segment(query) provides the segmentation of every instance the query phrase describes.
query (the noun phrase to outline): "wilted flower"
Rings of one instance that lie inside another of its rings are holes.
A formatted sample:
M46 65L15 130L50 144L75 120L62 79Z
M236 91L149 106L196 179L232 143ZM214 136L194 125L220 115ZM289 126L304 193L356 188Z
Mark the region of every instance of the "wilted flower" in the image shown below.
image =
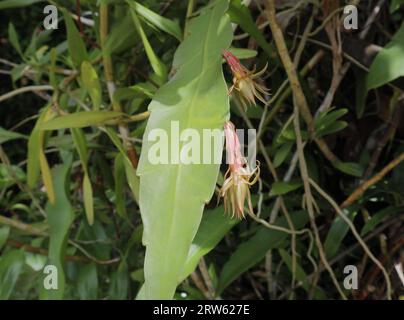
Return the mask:
M225 213L231 213L232 218L235 216L240 219L244 217L244 205L247 201L247 206L250 213L253 214L253 209L251 201L251 196L249 188L258 180L259 174L259 165L253 170L249 167L245 158L241 155L240 144L234 125L230 122L226 122L224 126L226 141L226 146L229 163L229 167L225 175L225 180L220 191L220 196L224 198Z
M255 105L255 98L256 98L265 104L266 102L262 95L267 95L269 90L264 86L258 83L253 79L257 78L265 72L267 65L259 72L255 73L255 68L251 71L244 67L237 58L230 52L226 50L223 50L222 54L224 58L229 65L231 69L233 76L233 84L229 90L229 94L235 89L237 93L244 108L246 109L248 105Z

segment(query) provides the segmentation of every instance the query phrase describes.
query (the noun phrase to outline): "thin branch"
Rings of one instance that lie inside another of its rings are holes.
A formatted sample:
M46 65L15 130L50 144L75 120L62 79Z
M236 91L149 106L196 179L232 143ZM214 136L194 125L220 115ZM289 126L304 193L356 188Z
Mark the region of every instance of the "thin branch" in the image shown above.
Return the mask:
M364 237L364 241L367 241L373 238L382 232L387 228L392 225L396 223L399 218L395 218L388 221L377 227L367 235ZM335 264L343 259L349 255L359 247L360 247L360 243L356 243L332 259L329 262L331 266ZM324 266L320 266L318 272L317 271L317 270L311 274L307 276L307 281L309 281L316 276L319 272L323 272L324 270ZM289 294L292 289L293 288L291 288L287 290L278 298L281 299L285 297ZM303 285L303 283L299 283L298 286L299 287Z
M8 225L9 226L27 233L34 235L40 236L44 236L48 237L49 235L47 232L37 228L28 224L23 223L23 222L8 218L4 216L0 215L0 224ZM119 257L108 260L100 260L92 255L86 250L81 246L73 240L69 239L68 243L75 247L85 255L88 259L88 261L93 261L99 264L112 264L121 261ZM42 252L37 252L40 253Z
M209 291L206 287L203 281L196 271L195 271L190 274L191 278L196 286L203 294L207 299L211 300L215 297L211 296L211 295Z
M33 226L19 221L14 219L8 218L2 215L0 215L0 224L9 226L32 235L43 236L47 236L48 234L43 230L37 228Z
M5 94L0 96L0 102L4 101L13 97L14 96L24 93L29 92L48 91L52 91L54 88L50 85L31 85L33 86L28 86L19 88L9 92Z
M345 300L347 299L345 294L342 290L336 277L332 269L327 260L326 255L324 251L323 245L320 238L319 231L317 225L315 221L314 204L313 205L314 200L311 191L307 166L304 155L303 146L300 128L299 119L299 110L296 104L294 110L295 114L294 121L297 149L298 154L300 171L305 193L307 206L307 210L309 214L311 226L315 237L316 243L321 261L329 273L335 286L343 299Z
M271 98L266 105L264 111L263 115L263 119L260 123L259 129L257 135L260 138L264 132L264 130L273 119L279 110L283 106L283 102L289 97L292 92L291 88L289 87L285 90L288 83L287 78L278 89L277 91ZM300 77L306 77L311 70L317 65L325 55L325 51L320 50L307 62L300 72ZM271 106L271 110L269 112L266 116L268 106Z
M392 170L403 161L404 161L404 153L401 153L401 154L384 167L384 168L371 178L362 183L359 187L355 189L353 193L339 206L342 208L344 208L350 205L360 198L367 189L378 182L388 173Z
M76 12L78 17L81 17L81 5L80 0L76 0ZM82 37L86 36L84 34L84 29L83 24L81 20L82 19L78 19L78 24L80 33Z
M215 291L215 289L211 278L209 274L207 266L204 258L202 257L200 260L198 265L203 279L209 292L209 294L212 298L216 296Z
M338 73L334 73L334 77L333 77L331 85L322 104L316 113L320 113L324 111L329 109L334 98L336 92L339 86L349 69L352 64L348 61L341 67ZM372 12L369 16L365 24L367 26L360 32L359 37L360 39L364 39L369 31L371 25L377 17L381 7L385 2L385 0L379 0Z
M297 75L296 69L291 59L287 49L283 33L277 21L275 9L275 5L273 0L268 0L266 13L275 43L278 50L278 53L288 77L293 94L300 112L308 127L309 133L314 134L314 121L309 108L306 98L304 94ZM323 139L319 138L315 138L314 140L325 157L334 165L340 162L340 161L333 153Z
M9 238L6 242L7 245L16 248L20 249L21 248L28 252L39 254L46 256L48 256L48 250L39 247L35 247L25 243L20 242L10 239ZM87 262L92 261L83 256L73 256L67 255L64 257L66 261L83 262Z
M362 247L365 252L369 257L380 269L383 273L385 277L387 286L387 298L391 301L391 283L388 274L386 270L380 262L373 254L362 238L359 234L351 220L344 214L338 205L320 186L310 179L310 183L324 199L326 199L336 211L341 218L349 227L351 231L354 235L358 242Z
M272 33L278 52L279 56L282 61L290 83L291 88L295 96L301 113L309 128L312 132L314 128L313 118L310 111L306 98L304 94L297 75L296 70L292 61L289 54L282 31L277 21L275 9L275 5L273 0L268 0L267 3L267 11L266 9L267 16Z
M8 173L12 178L21 191L25 192L31 198L32 202L42 216L46 217L46 215L45 211L42 207L39 200L36 198L31 189L21 182L17 177L13 169L12 168L11 164L7 155L0 144L0 159L1 161L5 166L8 172Z

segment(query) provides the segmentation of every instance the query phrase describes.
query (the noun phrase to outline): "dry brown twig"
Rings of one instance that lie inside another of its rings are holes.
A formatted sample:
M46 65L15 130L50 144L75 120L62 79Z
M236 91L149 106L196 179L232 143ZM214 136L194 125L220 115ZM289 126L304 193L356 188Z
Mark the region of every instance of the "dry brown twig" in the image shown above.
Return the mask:
M331 85L320 107L317 112L317 114L329 109L331 105L334 98L336 92L339 86L349 69L350 69L351 63L350 61L343 63L342 67L340 66L338 71L334 73L332 80ZM365 24L365 28L360 32L359 37L360 39L364 39L369 31L370 27L377 17L379 13L381 8L385 2L385 0L379 0L372 12L369 16Z
M349 61L345 63L340 72L333 74L333 79L332 84L323 101L316 113L315 117L319 116L319 115L323 110L328 109L332 102L335 93L339 85L352 63L359 64L357 61L348 56L343 52L344 57L348 59ZM298 156L296 151L292 158L292 160L289 168L282 181L289 181L291 178L295 170L297 164ZM369 27L376 18L379 12L379 8L384 4L385 0L379 0L372 13L367 20L366 25ZM264 122L266 124L273 118L276 112L279 107L278 102L273 108L272 112L267 117ZM276 217L280 208L279 198L277 200L270 215ZM361 39L365 38L370 28L365 28L360 34ZM320 49L315 56L319 56L319 60L325 55L325 51ZM359 67L364 68L365 71L369 71L365 66L359 65ZM326 47L331 50L333 50L331 46L323 45ZM292 91L289 87L287 94L288 94ZM315 40L308 39L308 41L315 42ZM283 101L283 95L279 101ZM328 20L326 18L324 25ZM315 58L313 56L312 60Z
M387 228L391 226L397 222L398 218L396 218L388 221L377 227L362 239L365 241L367 241L375 237L385 230ZM344 258L350 255L354 251L360 247L360 243L356 243L350 247L329 261L331 266L342 260ZM278 298L281 299L287 296L292 289L291 287ZM316 271L307 276L307 281L309 281L316 275L317 271L316 269ZM318 270L319 272L323 272L324 270L324 266L320 265ZM299 287L303 285L303 283L299 283L298 286ZM376 269L379 270L381 269Z
M294 114L295 112L294 122L297 145L301 175L306 196L307 208L309 213L311 226L314 232L316 242L322 263L324 264L330 275L335 286L343 299L346 299L346 295L342 290L338 282L332 269L327 261L322 245L317 226L315 222L313 199L311 192L308 173L303 151L303 145L301 137L299 119L299 114L301 113L309 128L309 131L313 132L313 119L305 97L297 76L296 70L288 52L283 34L278 24L276 17L275 4L273 0L267 0L266 12L273 37L286 72L293 92L294 104ZM333 153L329 149L325 142L321 139L315 139L316 142L320 149L332 163L339 161Z
M388 273L379 260L375 257L358 232L352 221L343 213L341 209L337 204L320 186L310 179L309 181L311 185L315 188L320 195L329 202L334 209L341 218L349 227L351 231L354 235L359 244L360 244L365 252L373 262L377 265L384 275L386 281L387 287L387 299L391 299L392 295L391 291L391 284ZM403 161L404 159L404 153L403 155Z
M8 218L0 214L0 224L6 225L12 227L21 231L32 235L48 237L50 235L45 231L20 221ZM116 262L121 261L119 257L108 260L100 260L93 256L86 250L81 246L73 240L69 239L68 243L76 248L83 253L84 257L77 257L72 259L81 260L85 259L88 261L94 261L95 263L104 265L116 263ZM44 254L48 252L43 250L38 250L37 253ZM26 247L26 244L20 246ZM14 243L14 247L18 245ZM27 250L29 251L29 247Z
M28 244L9 239L6 243L10 246L19 249L21 248L28 252L34 253L46 256L48 255L48 250L39 247L35 247ZM66 261L85 262L87 262L92 261L91 260L83 256L74 256L66 255L65 258Z
M345 63L341 70L339 70L341 64L335 63L342 60L338 58L340 56L340 44L338 44L338 37L331 36L335 41L330 41L334 44L331 47L335 58L336 55L338 59L334 58L333 71L334 69L333 77L330 89L327 94L323 102L318 110L317 109L316 116L317 116L323 111L329 108L331 104L336 91L341 81L348 70L351 64L350 62ZM361 32L360 37L362 39L364 38L369 30L369 27L376 18L380 8L384 3L385 0L379 0L372 13L369 17L366 23L367 27ZM295 169L297 163L298 157L298 153L296 152L293 157L291 165L283 180L286 181L291 178ZM270 216L276 216L279 210L280 206L279 198L278 198L272 211ZM328 30L329 33L336 31L335 26L336 20L334 23L333 30ZM275 21L275 15L273 12L274 19ZM324 51L319 51L322 52L324 55ZM303 35L301 39L304 39Z
M215 292L215 288L213 284L212 280L209 274L207 265L206 264L204 257L202 257L199 262L198 266L201 273L202 277L209 292L209 294L212 298L216 296Z
M196 286L203 294L208 300L212 300L214 298L209 291L201 277L197 272L198 271L193 271L190 276Z
M293 222L283 202L283 200L280 196L280 204L290 229L283 228L283 230L291 235L292 261L292 270L296 270L296 234L302 234L297 232L294 227ZM258 142L258 146L260 150L263 155L266 162L274 179L274 181L278 181L278 177L276 171L270 158L266 151L265 147L261 139L257 137ZM269 223L255 215L252 215L253 219L270 229L274 229L278 227L273 224L275 219L269 221ZM242 106L237 102L236 102L239 108L241 114L248 127L252 129L253 125L247 116ZM268 269L268 284L272 282L270 267ZM294 284L295 280L295 275L293 271L292 284ZM274 290L270 290L269 289L270 293ZM308 255L310 258L310 251ZM271 255L270 251L268 255Z
M388 173L392 170L403 161L404 161L404 153L402 153L398 156L384 167L384 168L371 178L362 183L359 187L354 190L351 194L340 206L340 208L345 208L353 203L359 199L368 188L372 186L378 182Z
M17 95L20 94L28 92L33 92L48 91L52 91L53 89L53 87L49 85L33 85L31 86L21 87L6 93L6 94L0 96L0 102L4 101Z
M309 214L311 226L313 230L315 237L316 243L321 261L329 273L332 280L343 300L347 299L346 295L342 290L330 265L326 257L319 233L317 225L315 221L314 204L314 199L311 192L310 183L310 179L308 173L307 165L305 159L303 149L303 144L300 130L299 121L299 110L296 104L294 108L295 116L294 122L297 145L297 149L299 160L299 165L305 193L306 198L307 210ZM316 276L316 281L318 278Z
M290 85L295 97L299 110L308 127L309 132L312 134L314 131L314 120L299 81L295 67L290 57L285 41L283 33L277 21L274 1L268 0L267 3L266 13L274 40L278 51L279 56L284 66L285 71L288 77ZM322 153L334 165L340 161L330 149L324 140L320 138L313 138Z
M332 57L333 57L332 62L333 73L331 81L331 85L327 95L324 100L322 105L319 110L322 112L326 111L330 107L335 93L341 81L340 72L342 64L342 53L340 27L340 21L338 16L332 14L333 11L338 10L339 5L337 1L331 0L324 0L323 3L323 7L322 7L325 19L332 15L332 18L328 20L324 27L330 41L331 45Z

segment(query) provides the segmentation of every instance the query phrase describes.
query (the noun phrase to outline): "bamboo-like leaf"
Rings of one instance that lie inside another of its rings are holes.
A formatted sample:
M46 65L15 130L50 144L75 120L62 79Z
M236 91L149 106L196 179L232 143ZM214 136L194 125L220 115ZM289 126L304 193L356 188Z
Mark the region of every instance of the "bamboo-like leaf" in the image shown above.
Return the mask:
M376 88L381 86L400 77L404 76L404 61L403 57L404 47L404 22L400 28L393 37L391 41L378 53L376 57L373 61L368 74L367 81L367 88L368 90Z
M62 299L64 294L65 285L64 264L64 258L66 245L68 237L68 233L70 226L74 219L73 209L69 200L66 188L70 174L71 159L64 164L56 167L53 175L55 190L55 204L48 203L46 207L47 216L49 227L50 241L49 245L48 264L56 266L57 270L57 275L58 285L57 289L46 290L43 285L43 280L39 283L41 299Z
M88 161L88 151L87 142L84 134L81 129L76 128L71 129L71 130L73 141L75 145L81 161L82 163L84 172L88 171L87 165Z
M130 161L128 161L128 157L124 158L124 163L125 171L128 183L131 190L134 198L137 203L139 203L139 195L140 183L139 178L136 174L136 171Z
M139 187L140 183L139 178L136 174L136 171L127 155L125 150L118 136L114 130L107 128L106 132L121 154L127 180L133 195L136 202L139 203Z
M127 294L129 286L129 280L128 269L126 263L120 263L118 268L112 273L111 278L110 285L108 293L108 299L111 300L123 300L127 299Z
M282 145L277 151L274 158L274 167L276 168L280 166L286 159L287 157L290 153L292 149L294 144L290 142L287 142L283 144Z
M403 208L399 206L400 207L395 207L391 206L381 210L373 215L372 216L369 220L367 220L361 231L361 236L365 236L371 231L381 222L388 217L391 216L401 213L403 210Z
M179 129L194 128L202 136L202 129L221 129L228 118L229 104L226 85L221 68L221 51L230 45L232 34L229 18L225 13L228 5L227 0L216 1L215 6L203 11L200 16L190 21L188 35L175 53L173 69L177 71L173 78L157 92L149 107L151 113L143 140L143 147L138 170L140 178L140 206L144 227L143 242L146 246L145 267L145 298L150 299L169 299L173 297L176 287L182 276L185 262L187 258L190 246L200 224L204 203L210 200L213 193L219 169L219 164L180 164L154 165L149 161L148 153L153 143L147 139L149 134L155 128L164 130L170 139L172 121L178 121ZM222 145L219 150L214 150L221 155Z
M10 232L10 228L9 226L5 226L0 228L0 251L6 242L8 238Z
M348 109L343 108L341 109L332 110L325 112L321 113L317 119L315 121L315 126L316 130L323 130L346 114L348 113Z
M98 279L97 268L95 263L89 263L81 268L78 275L77 284L77 290L80 300L96 300L98 295Z
M118 20L115 25L113 25L103 48L103 52L110 55L113 53L118 53L122 52L135 45L139 41L139 37L137 33L133 28L133 23L131 15L126 15Z
M364 169L362 165L358 163L348 162L336 162L334 165L334 167L342 172L347 173L345 174L351 175L357 177L361 177L363 174Z
M46 114L49 112L49 105L41 112L33 130L32 131L28 141L28 148L27 171L27 182L29 187L34 188L39 176L40 172L40 168L38 156L40 151L43 139L44 132L40 129L45 119Z
M19 38L16 30L13 24L10 21L8 29L8 34L10 41L10 42L22 58L23 55L19 40Z
M119 152L115 159L114 164L114 169L115 191L115 207L117 212L119 216L123 218L127 218L127 214L125 204L124 181L125 173L124 158L122 154Z
M338 215L334 220L328 233L324 245L324 250L326 254L327 258L331 259L335 256L337 252L349 230L349 227L345 221ZM344 213L352 222L358 211L356 206L344 209Z
M106 131L105 131L111 140L124 157L130 162L130 161L127 156L124 148L116 132L110 128L106 128Z
M81 76L83 83L84 87L87 91L89 94L91 98L94 110L98 110L100 109L101 101L101 87L98 76L95 70L92 66L88 61L84 61L81 66Z
M49 165L47 161L46 156L44 151L45 147L44 145L45 141L45 132L39 132L38 149L38 154L33 156L39 157L39 165L42 176L43 183L44 183L47 195L50 202L54 204L55 196L53 184L51 172ZM43 121L45 122L51 119L53 116L52 110L49 108L47 108L44 113ZM38 158L34 159L34 161L38 161Z
M181 29L178 23L174 21L161 16L144 6L138 2L134 2L133 5L137 13L150 23L158 28L163 31L175 37L181 41L182 37Z
M88 153L87 142L83 133L81 129L75 128L71 129L73 140L79 155L81 162L83 168L84 174L82 185L84 204L86 214L88 223L92 225L94 221L93 195L92 185L89 177L88 164Z
M24 265L24 252L19 250L13 250L5 253L0 257L0 300L8 300L13 290Z
M42 124L41 127L42 130L55 130L69 128L81 128L96 125L100 125L112 120L116 119L124 114L120 112L112 111L84 111L80 112L77 112L55 118Z
M89 225L93 225L94 221L94 213L93 196L93 192L91 183L89 177L87 173L85 173L83 179L83 187L82 185L83 193L84 203L87 220L89 224Z
M231 0L230 3L229 13L232 22L237 23L242 29L253 37L257 42L260 47L264 50L266 54L270 57L272 56L274 51L270 44L266 40L262 33L256 25L253 19L249 10L243 3L241 0Z
M0 127L0 144L4 143L5 142L17 139L26 139L27 137L25 135L11 131L5 130L4 128Z
M348 123L344 121L336 121L328 126L328 127L317 131L316 134L317 137L320 137L334 133L335 133L342 130L347 127Z
M65 10L63 10L63 14L66 26L67 32L67 37L69 53L72 60L76 68L80 68L81 65L84 60L88 60L88 54L86 49L85 44L76 27L69 13Z
M298 181L287 181L289 182L283 181L278 181L273 183L271 187L270 196L277 196L286 194L299 188L302 186L302 183Z
M134 23L136 29L142 40L146 53L154 72L155 72L162 82L167 78L167 67L163 64L155 53L144 31L140 21L137 15L136 10L135 3L127 1L130 7L131 16Z
M55 197L51 173L50 168L43 150L42 147L40 148L39 159L40 169L41 171L43 182L44 183L47 195L50 202L53 203L55 202Z
M19 166L0 163L0 188L7 188L13 185L18 181L20 182L24 182L26 178L25 173Z
M148 82L144 82L146 83L139 83L133 86L124 88L120 88L115 91L114 95L114 99L119 100L129 99L133 99L137 97L144 97L153 98L154 95L156 91L156 87Z

